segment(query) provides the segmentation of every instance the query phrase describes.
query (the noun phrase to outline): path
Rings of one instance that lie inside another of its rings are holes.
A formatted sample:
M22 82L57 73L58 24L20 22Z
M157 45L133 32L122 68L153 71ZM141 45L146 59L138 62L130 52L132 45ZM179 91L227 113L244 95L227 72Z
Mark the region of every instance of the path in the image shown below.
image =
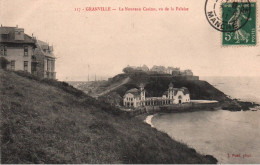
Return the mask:
M118 83L117 83L112 86L109 87L102 92L96 95L95 98L97 98L106 94L110 92L123 85L129 82L130 80L130 78L128 77L124 79L120 82Z

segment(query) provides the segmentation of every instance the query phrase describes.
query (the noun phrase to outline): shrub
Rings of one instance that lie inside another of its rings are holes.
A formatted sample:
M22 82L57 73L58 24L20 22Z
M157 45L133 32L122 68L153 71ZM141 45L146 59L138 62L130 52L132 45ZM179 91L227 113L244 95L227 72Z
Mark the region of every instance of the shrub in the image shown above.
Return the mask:
M20 71L15 71L13 72L20 76L25 77L29 79L36 80L40 80L40 78L36 76L29 73L29 72L18 70Z
M6 58L2 57L0 57L0 61L1 69L7 69L7 65L10 63Z

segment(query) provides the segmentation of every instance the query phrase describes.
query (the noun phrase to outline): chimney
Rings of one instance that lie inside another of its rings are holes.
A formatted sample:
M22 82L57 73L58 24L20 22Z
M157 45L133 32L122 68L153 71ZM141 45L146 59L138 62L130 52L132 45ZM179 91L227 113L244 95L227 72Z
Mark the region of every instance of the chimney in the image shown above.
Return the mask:
M15 27L15 40L24 40L24 29L22 28L18 28L18 25L16 29Z
M32 39L36 41L36 38L33 34L32 32Z

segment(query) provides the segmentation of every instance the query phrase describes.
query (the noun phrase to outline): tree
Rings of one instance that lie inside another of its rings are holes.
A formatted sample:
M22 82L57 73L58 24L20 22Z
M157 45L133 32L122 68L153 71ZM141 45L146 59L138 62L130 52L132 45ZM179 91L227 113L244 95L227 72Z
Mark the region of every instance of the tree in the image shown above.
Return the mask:
M125 67L123 70L123 72L128 73L134 72L136 70L134 68L130 67Z

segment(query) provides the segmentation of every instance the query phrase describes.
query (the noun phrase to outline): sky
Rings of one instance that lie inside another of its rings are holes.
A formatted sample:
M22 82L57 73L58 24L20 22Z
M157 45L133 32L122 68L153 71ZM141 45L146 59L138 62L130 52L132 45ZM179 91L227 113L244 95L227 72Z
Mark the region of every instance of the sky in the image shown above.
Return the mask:
M209 23L206 18L204 10L205 0L100 0L98 1L92 0L0 0L0 23L4 26L17 26L25 29L25 33L30 35L32 34L42 41L46 41L50 44L54 46L54 53L56 57L56 66L57 78L60 80L87 80L88 73L92 81L96 75L97 79L105 79L122 72L122 69L128 65L135 66L139 66L145 64L150 67L154 65L159 65L179 67L182 69L191 69L195 75L202 76L260 76L260 46L248 47L225 47L221 46L221 33L213 28ZM161 12L145 11L119 11L119 7L141 8L145 7L148 8L183 7L190 9L187 11L165 11ZM78 12L74 8L84 8L86 7L110 7L117 10L106 12L96 11L88 12L84 11ZM260 30L260 26L258 25L258 35Z

